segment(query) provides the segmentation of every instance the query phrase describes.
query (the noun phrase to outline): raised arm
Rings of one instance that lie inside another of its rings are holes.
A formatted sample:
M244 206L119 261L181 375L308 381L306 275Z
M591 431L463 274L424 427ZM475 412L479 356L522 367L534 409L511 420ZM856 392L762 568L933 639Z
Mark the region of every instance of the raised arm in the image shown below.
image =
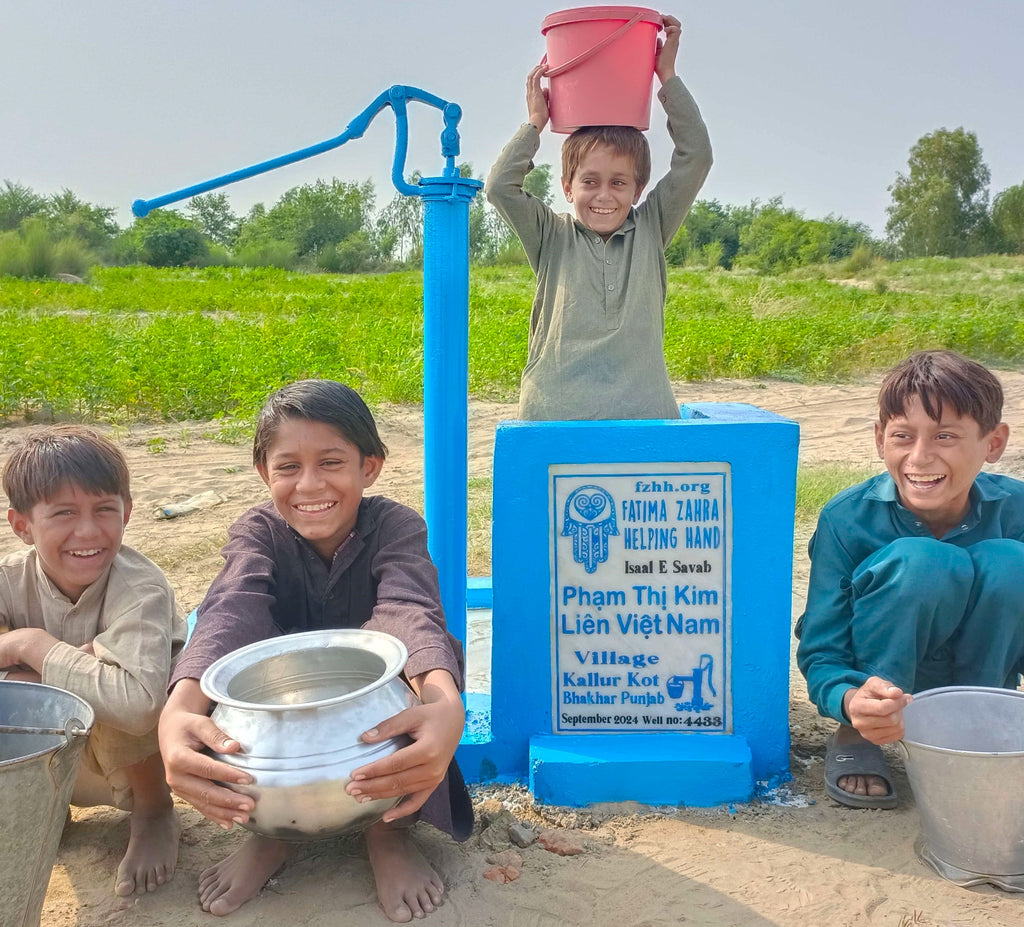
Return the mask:
M712 166L712 152L708 131L695 101L676 73L675 67L681 32L679 20L667 15L663 20L665 32L656 60L656 72L662 84L658 97L666 112L668 131L673 143L673 151L669 171L656 185L638 209L638 213L649 212L653 214L660 226L663 246L667 247L678 230L701 188Z
M526 175L534 168L533 159L540 145L540 134L549 122L547 91L540 85L545 65L539 65L531 70L527 78L526 102L529 121L521 127L503 149L488 176L485 185L487 199L520 238L532 268L537 272L541 245L545 232L554 218L554 213L546 204L524 191L523 186Z

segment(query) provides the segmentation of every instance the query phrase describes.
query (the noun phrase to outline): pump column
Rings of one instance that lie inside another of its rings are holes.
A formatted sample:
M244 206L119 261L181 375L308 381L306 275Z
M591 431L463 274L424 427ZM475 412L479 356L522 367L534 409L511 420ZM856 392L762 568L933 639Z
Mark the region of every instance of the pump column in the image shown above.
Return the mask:
M468 384L469 204L483 183L474 179L454 177L421 178L420 185L424 208L424 429L425 515L428 528L428 549L439 571L440 592L450 632L466 643L468 430Z

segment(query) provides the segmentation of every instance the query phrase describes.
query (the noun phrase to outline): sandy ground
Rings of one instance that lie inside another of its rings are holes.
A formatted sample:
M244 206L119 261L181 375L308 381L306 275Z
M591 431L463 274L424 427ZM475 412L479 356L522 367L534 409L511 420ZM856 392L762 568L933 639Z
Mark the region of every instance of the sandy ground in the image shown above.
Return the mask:
M582 854L558 857L535 843L522 850L522 876L503 885L484 878L496 830L480 831L461 846L424 827L420 842L448 884L447 904L429 919L438 927L554 927L561 924L645 927L676 925L1024 925L1024 898L986 887L966 891L943 881L914 855L919 817L899 760L892 756L901 805L895 812L859 811L840 807L825 796L822 785L824 743L833 726L816 716L795 666L791 675L792 782L770 801L712 809L649 808L637 805L602 806L580 811L535 806L522 788L486 788L476 794L479 815L487 821L501 808L538 830L554 827L581 844ZM218 551L230 521L265 495L250 465L248 445L216 441L214 423L117 428L111 432L130 458L136 507L125 540L163 565L185 610L197 605L219 566ZM109 809L77 810L65 830L43 910L46 927L98 927L110 924L174 927L215 922L195 903L199 871L229 852L246 833L223 831L183 804L178 808L184 826L178 872L172 882L151 895L125 901L112 895L112 876L127 839L126 815ZM359 837L308 845L255 899L227 920L236 925L384 925ZM723 381L677 386L680 401L751 402L800 423L802 465L836 462L876 465L871 433L875 385L809 386L777 382ZM382 433L392 452L377 490L419 507L422 496L422 419L420 407L385 407L377 410ZM508 405L472 403L470 431L471 476L489 477L495 424L515 411ZM1006 417L1015 436L1024 434L1024 373L1005 373ZM224 501L177 519L155 519L155 508L211 490ZM793 609L800 614L807 573L806 535L797 538ZM996 469L1024 476L1024 444L1011 442L1011 450ZM21 428L0 429L1 462ZM0 534L0 556L17 549L21 542L8 532Z

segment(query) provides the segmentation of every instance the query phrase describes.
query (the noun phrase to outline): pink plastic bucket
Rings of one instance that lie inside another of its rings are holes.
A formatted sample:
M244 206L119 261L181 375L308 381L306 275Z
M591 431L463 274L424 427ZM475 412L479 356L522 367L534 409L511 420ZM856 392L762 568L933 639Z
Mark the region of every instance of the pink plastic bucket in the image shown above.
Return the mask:
M653 9L619 6L596 6L570 9L550 14L543 20L542 31L546 38L551 128L553 132L570 133L583 125L625 125L644 130L649 129L652 87L661 15Z

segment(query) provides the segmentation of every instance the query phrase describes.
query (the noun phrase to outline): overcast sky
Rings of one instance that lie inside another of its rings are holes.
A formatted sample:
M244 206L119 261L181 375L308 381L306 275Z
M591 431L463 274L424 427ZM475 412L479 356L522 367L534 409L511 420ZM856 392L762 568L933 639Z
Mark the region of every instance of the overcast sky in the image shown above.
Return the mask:
M87 201L114 206L126 224L132 199L152 197L335 136L383 90L395 83L416 86L463 106L462 155L483 176L508 136L525 120L524 75L545 51L539 25L546 14L572 4L451 0L218 0L141 3L136 0L3 0L0 35L0 176L49 194L67 186ZM928 131L961 126L977 135L992 176L991 193L1024 181L1024 120L1020 119L1024 71L1024 2L1020 0L861 0L853 5L826 0L733 0L665 8L684 22L678 69L700 105L714 145L715 164L700 197L737 205L778 195L811 218L837 214L883 233L889 186L906 165L910 146ZM385 110L364 137L325 155L225 188L239 214L259 200L270 205L288 188L321 177L375 181L379 204L392 197L393 118ZM439 114L420 106L413 108L408 172L440 175ZM656 101L651 136L655 176L665 171L670 148ZM557 164L562 136L546 135L537 161Z

